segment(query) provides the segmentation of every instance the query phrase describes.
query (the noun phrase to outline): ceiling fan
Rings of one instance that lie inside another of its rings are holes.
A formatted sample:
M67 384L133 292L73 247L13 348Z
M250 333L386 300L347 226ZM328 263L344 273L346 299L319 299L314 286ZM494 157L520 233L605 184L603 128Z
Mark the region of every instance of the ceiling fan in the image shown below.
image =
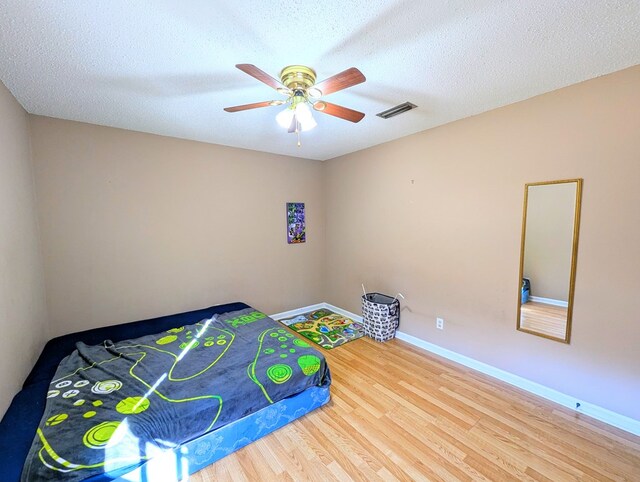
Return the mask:
M228 112L237 112L252 109L286 104L288 106L276 116L276 120L282 127L287 128L289 133L296 133L298 137L298 146L300 146L299 132L313 129L317 124L313 118L310 106L316 111L356 123L364 118L364 113L319 99L324 96L351 87L365 81L365 77L358 69L353 67L328 78L321 82L316 84L316 72L311 68L300 65L293 65L285 67L280 73L280 82L254 65L250 64L236 64L237 68L260 81L273 88L279 93L285 95L287 99L266 101L223 108Z

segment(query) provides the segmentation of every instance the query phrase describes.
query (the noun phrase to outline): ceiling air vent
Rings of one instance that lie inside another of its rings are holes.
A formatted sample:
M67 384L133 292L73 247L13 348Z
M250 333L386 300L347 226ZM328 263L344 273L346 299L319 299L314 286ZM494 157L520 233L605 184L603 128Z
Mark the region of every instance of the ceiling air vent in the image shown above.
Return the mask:
M388 119L398 115L404 113L417 107L417 106L409 102L404 103L400 104L377 114L376 115L384 119Z

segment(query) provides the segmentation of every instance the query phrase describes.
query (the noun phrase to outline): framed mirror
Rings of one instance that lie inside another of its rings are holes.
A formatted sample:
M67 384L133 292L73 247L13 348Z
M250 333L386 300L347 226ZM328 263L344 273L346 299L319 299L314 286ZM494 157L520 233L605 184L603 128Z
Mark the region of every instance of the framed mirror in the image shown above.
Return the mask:
M519 279L520 288L519 292L517 316L517 330L569 344L570 339L577 255L582 187L582 179L563 180L525 184Z

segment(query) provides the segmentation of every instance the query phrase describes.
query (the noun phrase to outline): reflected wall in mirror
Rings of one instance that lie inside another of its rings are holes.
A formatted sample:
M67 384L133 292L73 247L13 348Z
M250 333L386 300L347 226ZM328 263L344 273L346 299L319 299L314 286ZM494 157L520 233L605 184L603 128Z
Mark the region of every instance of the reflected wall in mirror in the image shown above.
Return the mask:
M582 179L572 179L525 184L520 266L520 295L518 300L517 329L524 332L530 333L568 344L570 339L581 201Z

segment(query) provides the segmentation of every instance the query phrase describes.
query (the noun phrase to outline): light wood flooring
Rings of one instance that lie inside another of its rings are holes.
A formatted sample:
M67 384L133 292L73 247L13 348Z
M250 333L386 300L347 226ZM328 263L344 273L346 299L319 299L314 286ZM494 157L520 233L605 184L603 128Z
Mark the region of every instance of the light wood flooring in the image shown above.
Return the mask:
M521 327L539 333L553 337L563 339L565 338L568 308L537 302L529 301L521 306Z
M192 476L190 480L198 482L278 480L362 480L535 480L550 481L583 480L587 481L640 480L640 438L587 417L397 340L381 344L364 338L325 352L333 375L332 402L236 452Z

